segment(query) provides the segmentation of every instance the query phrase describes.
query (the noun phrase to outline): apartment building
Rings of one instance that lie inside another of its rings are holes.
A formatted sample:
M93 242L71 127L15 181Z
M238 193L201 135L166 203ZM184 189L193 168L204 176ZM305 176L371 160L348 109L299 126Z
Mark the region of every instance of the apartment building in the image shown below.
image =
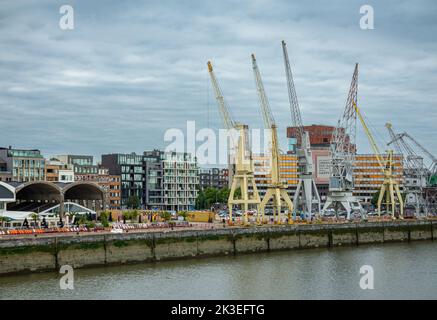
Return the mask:
M199 186L201 190L212 188L221 189L229 186L229 170L221 168L207 168L199 170Z
M36 149L31 150L23 149L14 149L11 147L6 148L0 148L0 161L2 164L2 172L4 173L5 179L9 179L12 181L22 182L35 181L45 181L45 160L40 151Z
M190 154L173 152L168 153L158 150L146 151L141 155L133 153L129 154L112 154L102 155L102 166L106 167L111 175L120 175L121 179L121 206L126 207L129 197L133 196L137 196L140 200L141 207L146 209L167 210L189 210L194 208L197 195L197 190L199 182L197 161Z
M74 171L72 165L66 164L62 162L57 159L51 159L46 161L45 170L45 177L46 181L52 182L56 182L69 183L74 182Z
M85 155L59 155L55 157L61 162L65 164L70 165L72 166L75 174L98 174L99 166L94 164L94 160L93 156Z
M196 158L187 153L170 152L168 153L163 153L162 161L163 163L163 175L164 205L167 210L173 210L177 211L182 210L190 210L194 209L196 199L198 194L199 176L199 169Z

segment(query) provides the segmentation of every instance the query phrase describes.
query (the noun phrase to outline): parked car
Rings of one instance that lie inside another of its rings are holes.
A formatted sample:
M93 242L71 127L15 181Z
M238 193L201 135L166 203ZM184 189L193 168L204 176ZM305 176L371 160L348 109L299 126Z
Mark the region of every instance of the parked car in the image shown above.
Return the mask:
M243 214L241 210L237 210L233 212L233 215L238 216L242 216Z

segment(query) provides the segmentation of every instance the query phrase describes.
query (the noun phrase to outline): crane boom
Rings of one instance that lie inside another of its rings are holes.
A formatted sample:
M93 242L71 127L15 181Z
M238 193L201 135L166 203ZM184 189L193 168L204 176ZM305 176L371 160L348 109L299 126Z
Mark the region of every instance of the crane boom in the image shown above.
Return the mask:
M252 54L251 57L256 86L259 96L260 104L264 122L266 128L272 128L273 125L275 125L275 120L272 113L268 99L266 95L263 83L261 77L259 69L257 65L256 59L254 54Z
M367 125L356 103L354 101L353 103L354 107L359 119L368 138L375 155L377 159L378 163L384 173L386 170L386 164L384 160L382 158L381 153L372 134Z
M207 64L207 65L215 93L217 102L218 102L220 111L220 114L222 118L223 123L226 129L230 129L235 128L236 124L234 120L233 120L229 110L229 106L224 98L223 94L216 77L213 68L212 64L209 60Z
M286 45L285 41L282 41L282 45L286 75L288 92L291 113L293 126L297 129L297 134L298 146L302 143L304 132L303 124L301 116L300 109L297 96L293 78Z
M422 150L423 154L424 153L430 158L433 163L435 163L437 162L437 158L422 145L415 139L410 135L407 133L405 132L400 135L401 136L405 136L409 138L418 148Z
M254 54L251 55L252 61L252 65L254 74L255 82L258 94L260 106L261 111L263 116L265 127L272 130L271 135L271 150L272 162L271 167L272 183L275 184L279 183L280 180L279 175L279 147L277 143L277 136L276 125L265 90L255 56Z

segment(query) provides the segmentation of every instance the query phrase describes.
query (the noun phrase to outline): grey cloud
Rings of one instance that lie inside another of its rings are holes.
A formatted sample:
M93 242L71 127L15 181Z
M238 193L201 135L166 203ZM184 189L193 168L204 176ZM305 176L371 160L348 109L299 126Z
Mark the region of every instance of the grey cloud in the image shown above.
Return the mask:
M206 69L206 61L212 59L233 115L254 127L262 126L249 55L256 54L274 114L280 127L281 141L285 150L285 127L291 123L280 44L281 39L287 40L304 122L334 125L342 112L355 61L360 63L359 97L360 105L380 137L387 137L383 123L391 120L395 129L408 131L432 150L436 149L437 143L434 138L436 117L437 45L435 41L437 4L432 1L366 1L375 7L375 30L365 31L359 29L359 11L362 1L223 1L132 1L128 2L110 1L99 2L80 0L70 2L75 9L75 31L63 31L58 28L59 1L16 1L3 4L0 16L0 105L1 145L41 148L47 155L71 152L99 155L104 152L138 152L155 147L164 147L163 136L167 128L185 128L186 120L196 120L198 127L209 125L218 129L221 124ZM357 140L361 152L371 151L366 138L359 127Z

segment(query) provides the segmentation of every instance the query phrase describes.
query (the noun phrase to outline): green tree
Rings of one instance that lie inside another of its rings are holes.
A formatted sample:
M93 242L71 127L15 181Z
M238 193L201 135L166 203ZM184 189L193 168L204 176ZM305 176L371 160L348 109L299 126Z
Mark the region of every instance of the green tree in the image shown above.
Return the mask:
M372 205L376 208L377 207L378 197L379 199L380 190L376 191L373 195L373 196L371 200Z
M208 188L204 190L200 190L197 197L196 202L196 209L210 209L213 204L216 203L227 204L230 193L230 189L226 187L221 189L213 188ZM237 199L241 198L241 188L236 189L234 197Z
M185 222L188 215L188 212L186 211L180 211L178 212L178 216L184 217L183 218L183 219Z
M0 216L0 225L2 226L5 225L3 224L9 220L5 217Z
M201 190L198 192L198 196L196 200L195 207L197 210L204 209L205 205L205 194L203 190Z
M140 206L140 200L138 196L137 195L133 195L129 197L127 201L127 207L130 209L138 209Z
M106 211L102 211L100 214L100 219L103 227L107 228L108 226L109 228L109 224L108 220L110 213Z
M171 219L171 213L167 211L163 211L159 213L159 216L165 221L170 221Z
M37 222L40 218L38 214L37 213L33 213L31 214L31 218L34 222L34 225L36 228Z

